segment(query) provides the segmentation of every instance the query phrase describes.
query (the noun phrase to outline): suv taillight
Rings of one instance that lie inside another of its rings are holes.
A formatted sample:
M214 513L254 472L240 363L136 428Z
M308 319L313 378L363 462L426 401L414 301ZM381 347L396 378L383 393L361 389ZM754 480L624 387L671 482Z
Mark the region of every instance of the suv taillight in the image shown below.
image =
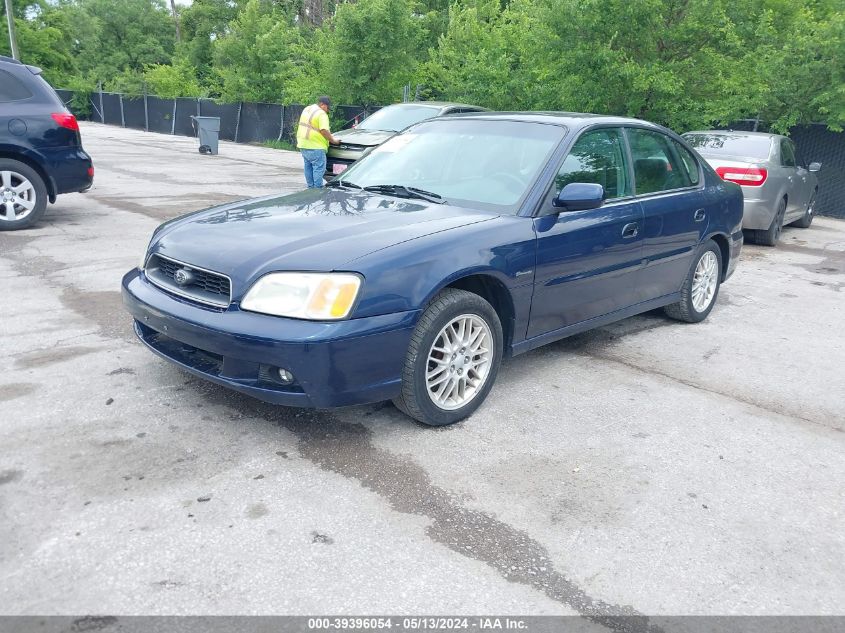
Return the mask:
M75 131L79 131L79 126L76 118L73 114L63 113L53 113L51 116L56 123L62 127Z
M761 186L767 178L767 170L763 168L719 167L716 170L717 174L724 180L732 182L744 186Z

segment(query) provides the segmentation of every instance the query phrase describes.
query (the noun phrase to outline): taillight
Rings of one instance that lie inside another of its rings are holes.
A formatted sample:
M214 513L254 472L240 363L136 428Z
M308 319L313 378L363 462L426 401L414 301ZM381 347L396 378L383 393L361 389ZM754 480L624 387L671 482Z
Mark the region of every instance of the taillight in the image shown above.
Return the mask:
M50 115L56 123L62 127L75 131L79 131L79 126L76 118L73 114L65 113L54 113Z
M767 170L763 168L719 167L716 170L717 174L724 180L732 182L744 186L760 186L767 180Z
M92 166L88 168L87 172L89 177L92 178L94 177L94 167Z

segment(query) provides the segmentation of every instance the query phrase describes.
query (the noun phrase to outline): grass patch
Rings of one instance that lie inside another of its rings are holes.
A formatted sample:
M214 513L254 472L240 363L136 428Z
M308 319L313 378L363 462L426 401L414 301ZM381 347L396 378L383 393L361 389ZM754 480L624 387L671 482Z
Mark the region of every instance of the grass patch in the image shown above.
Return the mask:
M269 140L262 143L262 146L271 148L275 149L291 151L298 151L295 145L287 141L283 140Z

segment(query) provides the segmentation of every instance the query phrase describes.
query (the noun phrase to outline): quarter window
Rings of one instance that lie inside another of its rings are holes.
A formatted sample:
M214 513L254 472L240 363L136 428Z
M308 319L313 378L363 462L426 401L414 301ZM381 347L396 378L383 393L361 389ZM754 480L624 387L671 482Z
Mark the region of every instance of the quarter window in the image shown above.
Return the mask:
M585 133L577 140L564 161L555 179L556 188L558 192L566 185L572 183L592 183L602 185L609 200L630 195L631 191L621 133L619 129L599 129Z
M685 147L673 140L673 145L679 157L691 184L696 186L699 182L699 167L697 162L693 156Z
M787 167L796 167L796 162L795 155L791 143L785 139L781 141L781 165Z
M7 102L23 100L31 97L32 93L23 83L10 73L6 71L0 70L0 102Z
M638 128L628 128L627 132L632 154L637 195L641 195L687 187L693 184L688 170L682 165L673 148L674 141L662 133Z

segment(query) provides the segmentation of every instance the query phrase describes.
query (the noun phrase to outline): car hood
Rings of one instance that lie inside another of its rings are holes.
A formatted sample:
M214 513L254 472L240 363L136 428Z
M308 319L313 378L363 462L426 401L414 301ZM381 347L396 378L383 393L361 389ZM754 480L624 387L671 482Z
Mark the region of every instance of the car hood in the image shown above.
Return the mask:
M312 271L351 270L344 265L368 254L420 237L495 218L496 214L442 204L333 189L313 189L289 195L247 200L200 211L171 221L161 226L154 236L150 250L184 263L228 275L233 281L233 296L237 296L258 277L268 272L281 270Z
M367 130L356 128L341 131L333 135L343 143L347 143L365 146L375 146L379 145L397 133L392 131Z

